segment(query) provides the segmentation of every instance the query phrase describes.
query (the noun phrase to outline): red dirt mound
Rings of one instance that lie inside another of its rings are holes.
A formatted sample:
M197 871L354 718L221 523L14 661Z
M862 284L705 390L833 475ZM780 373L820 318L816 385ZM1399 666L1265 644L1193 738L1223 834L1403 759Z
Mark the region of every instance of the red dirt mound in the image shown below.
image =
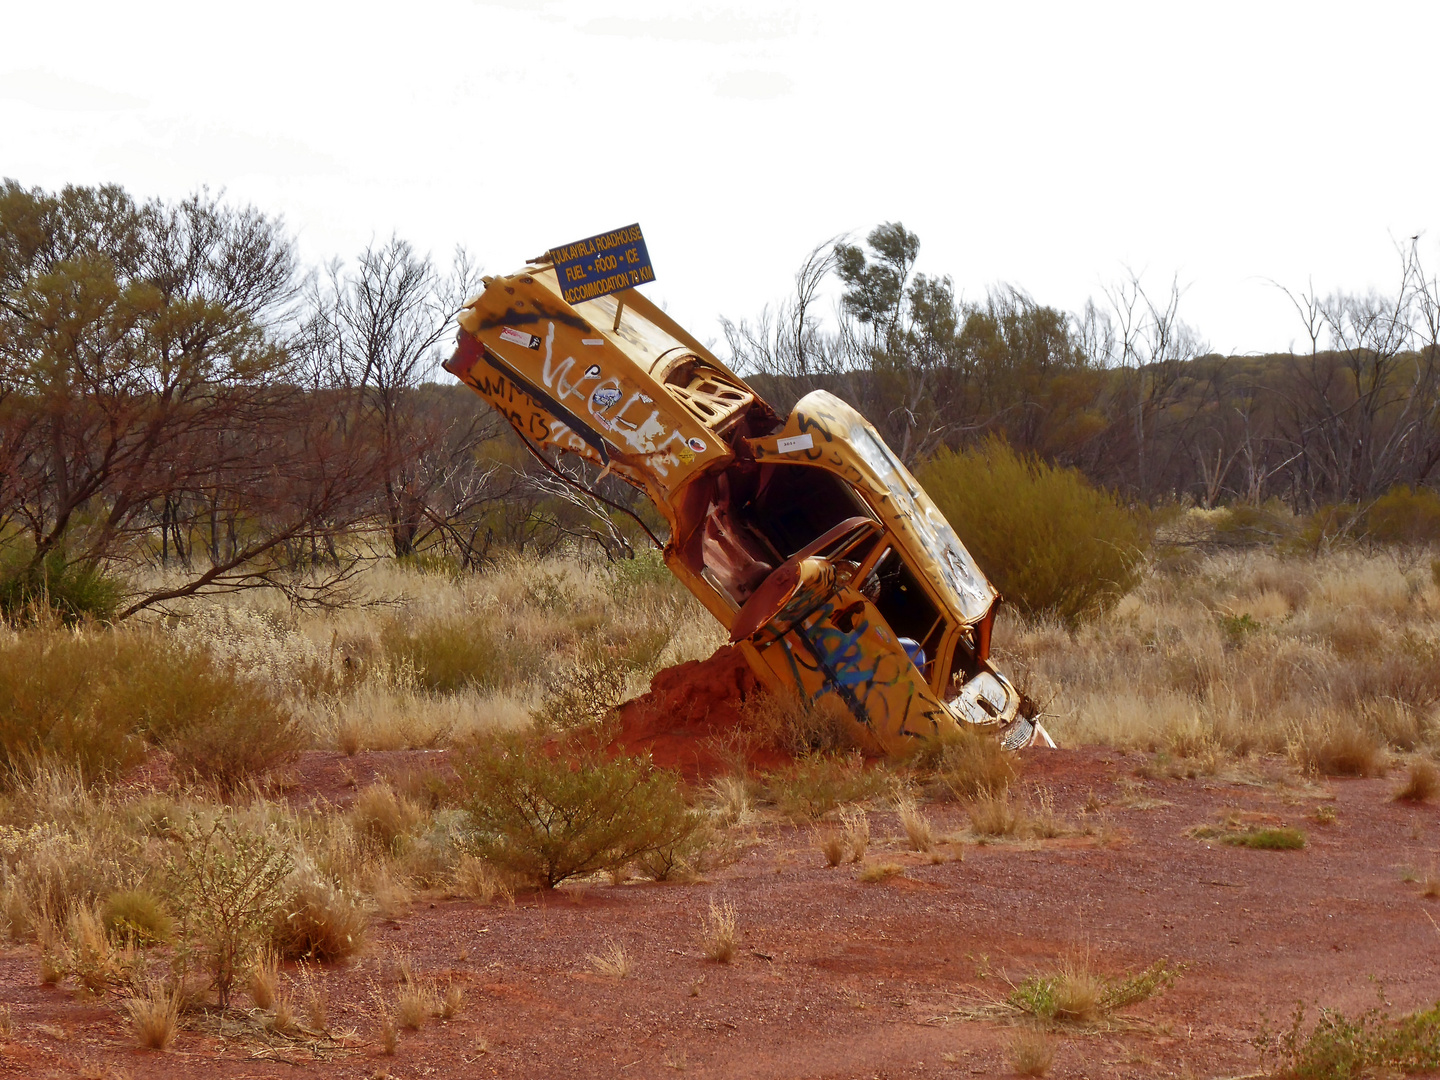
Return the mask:
M635 753L650 753L656 765L677 769L691 781L726 770L739 754L753 767L764 769L783 765L789 758L780 750L747 746L742 710L746 701L763 691L758 679L738 649L726 644L705 661L690 661L658 672L652 680L650 692L619 706L620 730L610 748Z

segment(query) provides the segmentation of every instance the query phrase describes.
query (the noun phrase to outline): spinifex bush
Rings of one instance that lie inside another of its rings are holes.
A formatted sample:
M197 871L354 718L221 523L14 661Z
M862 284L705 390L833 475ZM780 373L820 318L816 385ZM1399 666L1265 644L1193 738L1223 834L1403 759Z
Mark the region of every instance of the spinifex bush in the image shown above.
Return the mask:
M300 874L277 907L269 940L280 959L331 962L348 958L363 949L368 929L368 917L356 896L313 874Z
M284 884L292 869L292 861L271 832L249 832L232 819L220 817L208 826L192 819L184 829L166 874L178 917L177 962L182 969L196 961L209 975L220 1006L226 1008L236 980L247 973L264 948L284 899Z
M1111 978L1098 974L1084 961L1067 961L1054 972L1032 976L1015 987L1008 999L1011 1006L1046 1021L1090 1022L1154 997L1172 985L1183 969L1163 959L1138 972Z
M1027 614L1044 614L1071 624L1120 598L1134 586L1149 539L1146 525L1111 494L1093 487L1078 470L1055 467L1032 457L1018 455L1001 440L993 438L959 454L944 448L918 471L920 481L983 570L1008 601Z
M141 945L162 944L170 940L174 926L174 921L159 898L147 888L120 890L112 893L105 899L102 909L103 927L112 938Z
M53 628L37 628L10 637L0 636L0 784L7 776L30 776L39 763L47 759L75 767L88 782L125 770L144 758L145 744L139 733L138 717L108 707L108 689L121 669L140 670L147 662L147 653L139 637L105 632L73 633Z
M464 808L469 815L476 855L518 876L551 888L573 876L618 868L635 859L671 847L703 826L703 817L687 806L674 774L654 768L647 760L625 757L609 758L597 750L564 746L552 757L537 739L523 735L505 735L469 749L457 763Z

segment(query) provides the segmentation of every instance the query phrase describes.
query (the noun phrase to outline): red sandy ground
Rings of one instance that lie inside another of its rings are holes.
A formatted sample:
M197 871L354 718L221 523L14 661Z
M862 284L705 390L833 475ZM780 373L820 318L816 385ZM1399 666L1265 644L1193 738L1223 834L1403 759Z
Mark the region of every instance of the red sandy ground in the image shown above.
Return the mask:
M1172 990L1129 1011L1125 1024L1061 1029L1051 1077L1238 1076L1260 1068L1250 1043L1264 1014L1279 1027L1299 1000L1359 1012L1375 1004L1377 980L1397 1013L1440 999L1440 904L1401 879L1403 869L1430 870L1437 860L1437 810L1391 802L1394 779L1330 781L1315 789L1273 782L1140 778L1141 757L1102 750L1026 751L1023 790L1049 789L1058 811L1075 821L1102 825L1097 835L1023 844L945 845L946 861L933 864L906 849L893 812L873 812L872 860L902 862L905 873L877 884L861 883L855 866L827 869L807 829L765 823L744 858L697 883L679 884L589 882L486 907L451 899L422 899L399 919L376 918L365 958L321 971L333 1039L271 1044L235 1018L224 1036L214 1024L188 1026L167 1053L138 1050L113 1000L81 1000L70 987L42 987L34 948L0 950L0 999L11 1008L12 1036L0 1049L0 1075L35 1077L490 1077L957 1077L1009 1075L1005 1051L1015 1029L1003 1020L972 1017L1028 975L1078 958L1111 975L1166 957L1186 967ZM396 956L408 957L418 978L464 986L465 1002L457 1017L403 1033L394 1056L381 1054L374 994L394 995ZM434 756L310 754L301 761L295 798L321 794L336 802L374 777ZM1253 851L1190 839L1184 830L1230 811L1306 829L1310 843L1303 851ZM712 898L733 903L742 940L734 962L724 966L703 957L700 922ZM704 727L679 713L690 739L656 720L645 737L660 761L704 768ZM587 958L613 941L626 947L634 972L620 981L595 974ZM964 826L962 809L941 803L928 808L942 835ZM1335 808L1334 825L1308 820L1321 804Z

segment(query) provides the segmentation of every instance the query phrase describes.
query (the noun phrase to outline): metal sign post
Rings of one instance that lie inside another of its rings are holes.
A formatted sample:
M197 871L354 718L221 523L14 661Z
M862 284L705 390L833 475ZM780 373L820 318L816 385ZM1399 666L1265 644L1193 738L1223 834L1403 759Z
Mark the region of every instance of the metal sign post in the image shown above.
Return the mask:
M562 296L567 303L574 304L612 294L652 281L655 277L639 223L551 249L549 255L556 272ZM617 331L625 302L618 299L612 332Z

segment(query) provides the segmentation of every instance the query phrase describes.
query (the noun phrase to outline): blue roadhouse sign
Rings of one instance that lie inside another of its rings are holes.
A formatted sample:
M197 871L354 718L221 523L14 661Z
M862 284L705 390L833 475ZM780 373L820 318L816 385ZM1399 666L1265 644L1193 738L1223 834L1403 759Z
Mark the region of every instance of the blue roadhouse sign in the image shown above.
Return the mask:
M564 301L571 304L594 299L655 280L654 274L639 223L551 249L550 254Z

